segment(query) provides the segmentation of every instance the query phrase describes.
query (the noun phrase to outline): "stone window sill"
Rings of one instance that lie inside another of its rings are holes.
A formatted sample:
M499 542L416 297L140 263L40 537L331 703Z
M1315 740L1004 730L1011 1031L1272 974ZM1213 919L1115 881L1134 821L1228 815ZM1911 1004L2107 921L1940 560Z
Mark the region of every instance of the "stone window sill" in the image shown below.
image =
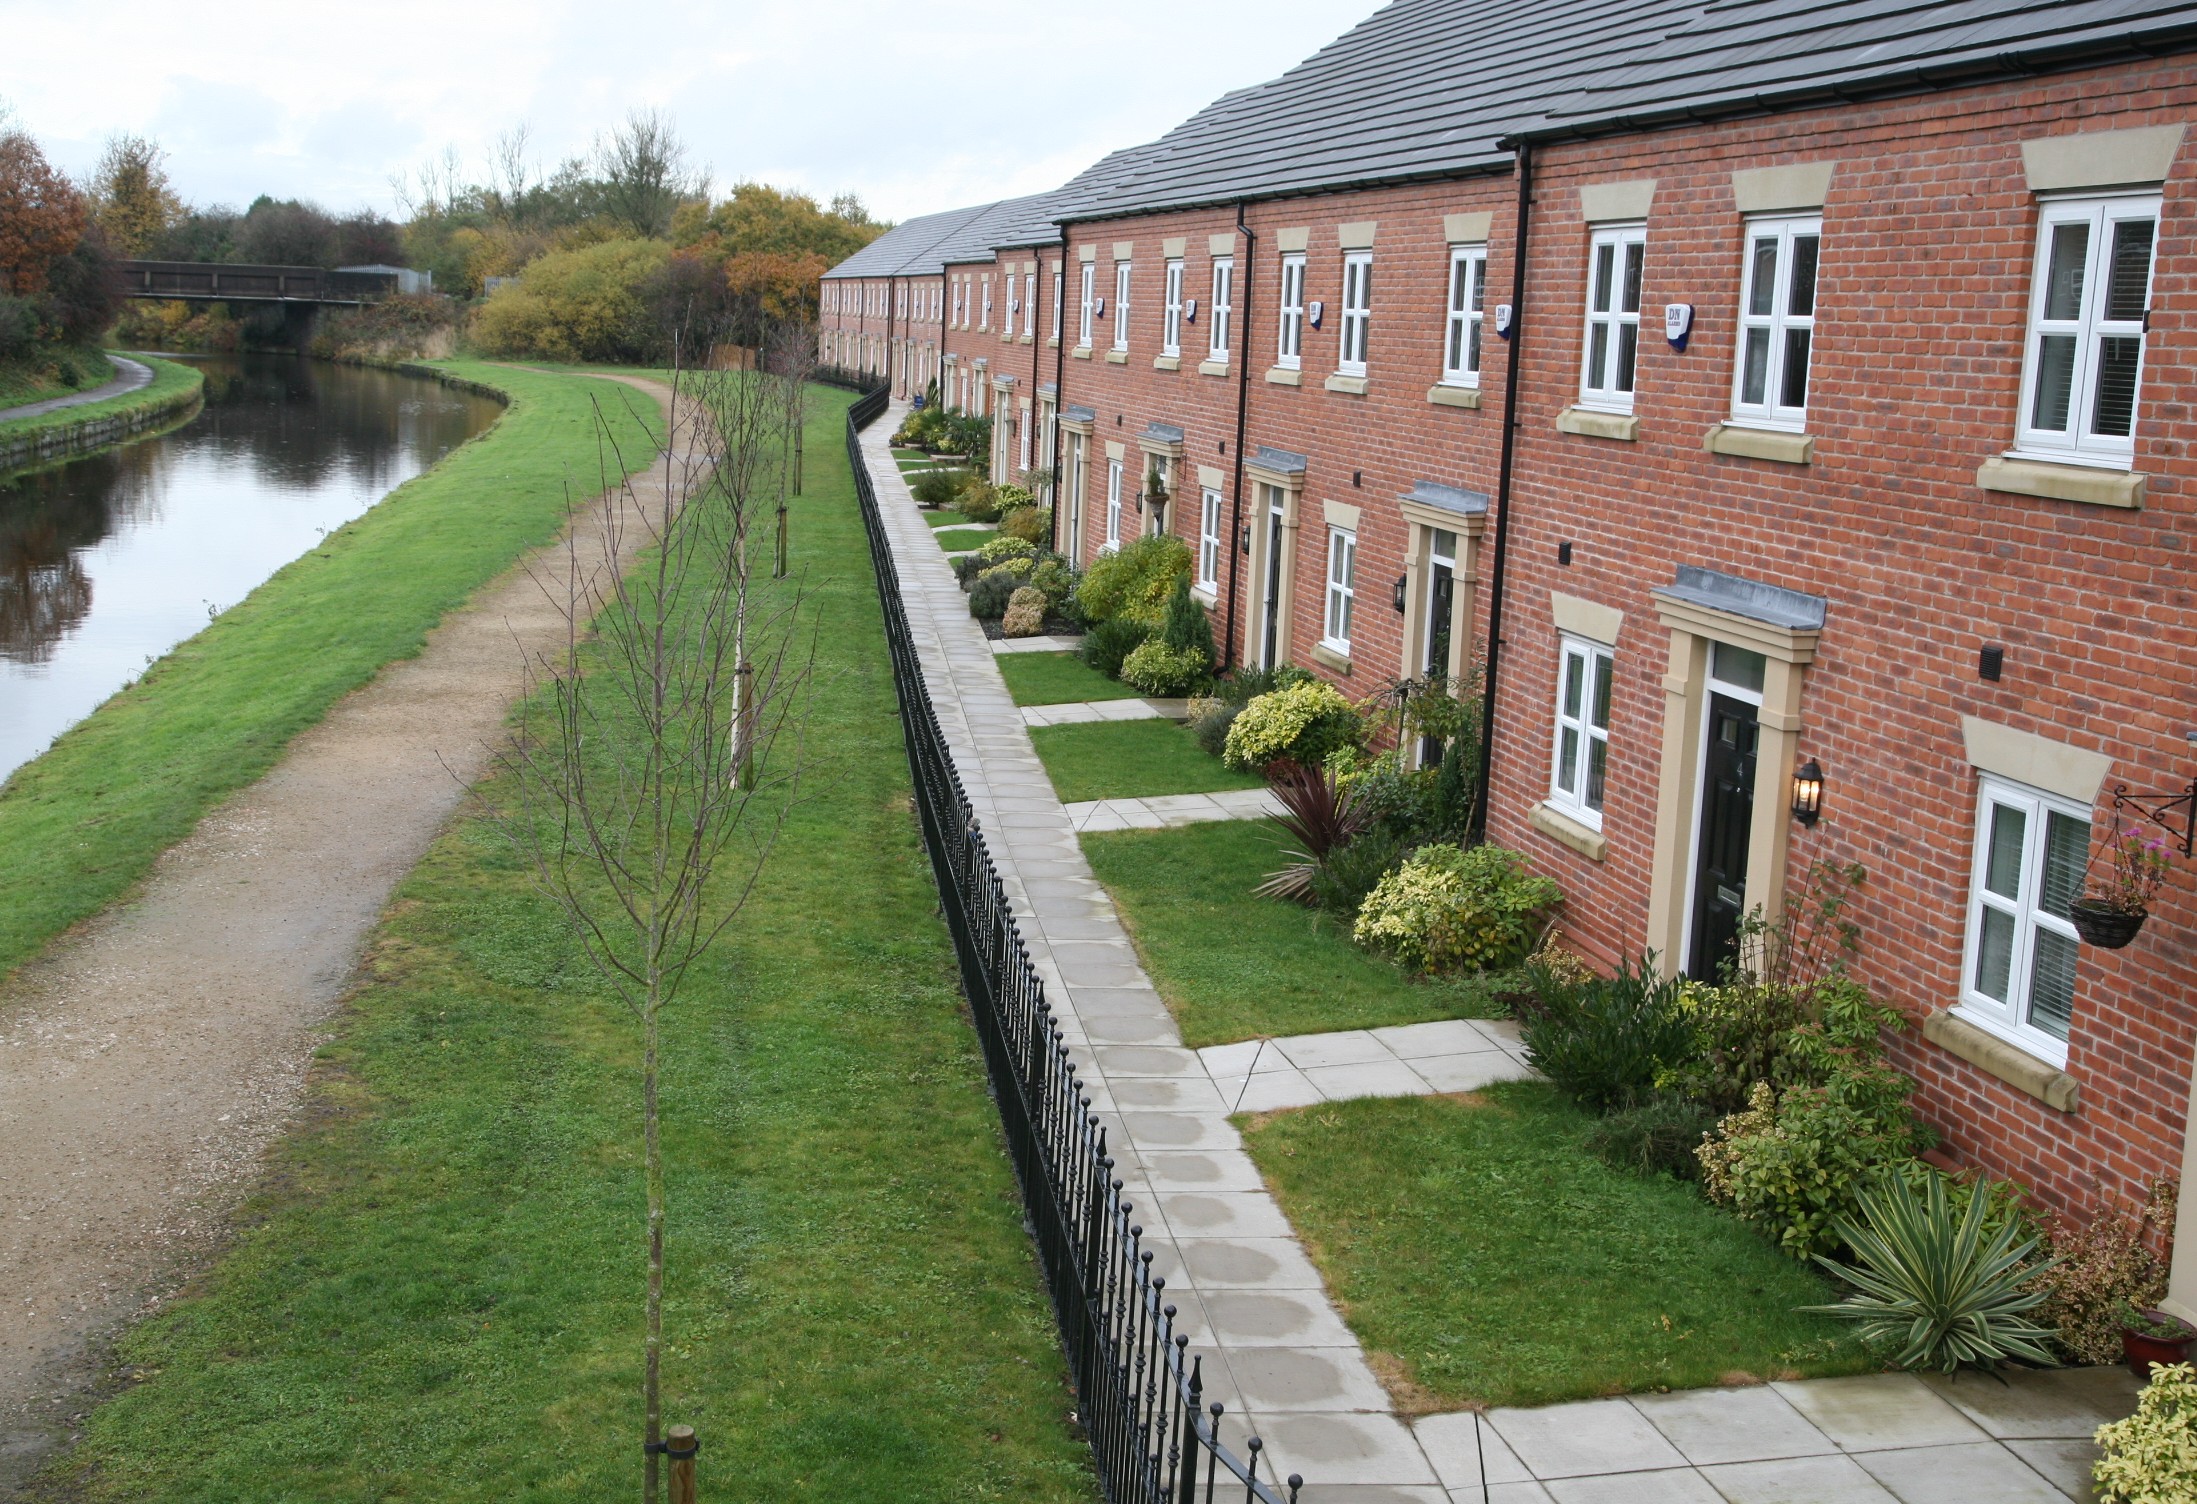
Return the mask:
M1204 607L1211 609L1217 607L1217 587L1194 585L1190 592L1191 597Z
M1105 359L1107 363L1116 364L1126 364L1127 358L1127 352L1119 349L1111 349L1106 352Z
M1571 406L1558 414L1555 425L1560 432L1632 443L1637 440L1638 419L1636 415L1605 412Z
M1179 356L1167 355L1162 354L1154 359L1153 366L1154 370L1175 371L1180 369L1181 361Z
M2056 1065L2033 1054L1947 1009L1934 1012L1924 1021L1923 1036L1954 1055L2062 1113L2073 1113L2079 1109L2079 1083Z
M2143 507L2146 477L2137 473L1997 455L1986 460L1977 472L1977 485L1986 490L2087 504L2132 509Z
M1366 377L1337 373L1327 377L1324 383L1325 390L1352 395L1364 395L1368 389L1368 382Z
M1079 346L1071 349L1070 354L1073 358L1086 361L1092 358L1092 349L1087 346Z
M1337 651L1324 643L1314 643L1311 649L1311 655L1315 662L1347 677L1351 672L1351 660L1347 653Z
M1528 811L1528 822L1531 827L1590 860L1600 862L1605 859L1606 847L1604 834L1542 802Z
M1481 393L1478 388L1443 384L1439 384L1428 389L1426 399L1429 404L1472 410L1478 409L1481 405Z
M1049 337L1046 342L1047 348L1058 348L1060 342L1057 337Z
M1221 361L1208 360L1200 363L1197 369L1201 375L1226 377L1230 372L1231 366L1227 361Z
M1296 387L1301 385L1302 374L1299 369L1275 367L1268 370L1265 377L1266 381L1272 384Z
M1027 345L1034 343L1034 336L1027 334L1017 337L1017 343Z
M1716 424L1704 434L1703 447L1709 453L1798 465L1811 465L1814 437L1810 435L1763 429L1731 424Z

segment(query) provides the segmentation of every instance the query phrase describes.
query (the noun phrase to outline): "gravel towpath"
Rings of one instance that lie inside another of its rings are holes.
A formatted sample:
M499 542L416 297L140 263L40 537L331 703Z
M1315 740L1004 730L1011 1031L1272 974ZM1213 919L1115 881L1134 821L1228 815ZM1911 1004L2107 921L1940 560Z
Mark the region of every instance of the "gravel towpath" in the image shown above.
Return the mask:
M258 1172L264 1149L296 1113L309 1062L351 981L362 946L397 883L417 862L483 770L521 684L521 658L552 649L563 636L561 542L516 565L435 627L419 657L393 663L337 705L259 781L228 799L161 859L138 895L100 916L0 987L0 1498L74 1429L107 1337L163 1300L219 1246L227 1215ZM575 519L574 559L600 562L611 502L600 497ZM634 477L631 494L642 505L663 493L663 464ZM614 378L667 405L668 388L638 378ZM625 527L620 539L630 550L643 529Z

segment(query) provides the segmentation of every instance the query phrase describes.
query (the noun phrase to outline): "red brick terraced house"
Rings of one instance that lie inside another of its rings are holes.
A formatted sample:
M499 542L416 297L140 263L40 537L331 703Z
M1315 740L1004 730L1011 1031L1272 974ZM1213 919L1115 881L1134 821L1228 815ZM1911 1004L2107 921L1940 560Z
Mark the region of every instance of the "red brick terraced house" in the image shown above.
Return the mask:
M2187 1172L2197 1011L2197 892L2187 845L2197 785L2197 598L2190 581L2197 473L2197 5L2105 3L1551 4L1500 17L1433 0L1398 0L1304 63L1045 198L993 251L994 294L1036 262L1042 353L1058 310L1059 546L1083 561L1144 531L1182 536L1229 663L1303 665L1359 697L1485 665L1488 716L1485 829L1562 882L1568 941L1606 965L1653 951L1667 970L1712 976L1748 912L1776 917L1818 863L1861 863L1859 976L1911 1020L1893 1050L1950 1153L2073 1211ZM2122 819L2171 838L2174 868L2142 934L2124 950L2082 942L2067 912ZM2170 1304L2197 1318L2197 1194L2184 1194Z

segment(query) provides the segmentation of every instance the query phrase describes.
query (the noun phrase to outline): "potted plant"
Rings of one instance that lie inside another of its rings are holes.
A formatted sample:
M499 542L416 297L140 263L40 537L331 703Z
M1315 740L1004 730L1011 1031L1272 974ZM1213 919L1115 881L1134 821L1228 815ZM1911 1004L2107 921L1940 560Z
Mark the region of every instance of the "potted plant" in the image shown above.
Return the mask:
M2148 914L2148 906L2165 877L2169 864L2166 841L2135 827L2118 828L2106 847L2111 861L2109 878L2092 882L2085 894L2069 903L2069 920L2085 943L2116 950L2129 944L2141 929Z
M2130 1301L2122 1315L2122 1349L2127 1366L2140 1381L2149 1381L2153 1365L2164 1366L2189 1362L2191 1345L2197 1341L2197 1328L2161 1310L2141 1307Z

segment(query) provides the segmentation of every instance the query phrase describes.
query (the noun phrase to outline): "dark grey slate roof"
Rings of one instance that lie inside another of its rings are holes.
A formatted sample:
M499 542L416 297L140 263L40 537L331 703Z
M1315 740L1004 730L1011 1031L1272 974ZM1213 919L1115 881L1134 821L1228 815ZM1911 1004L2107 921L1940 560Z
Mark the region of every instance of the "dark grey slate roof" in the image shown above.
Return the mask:
M989 203L922 216L905 221L824 274L826 279L939 274L944 264L933 253L946 239L997 206Z
M1051 196L1042 194L995 202L946 236L935 248L935 256L943 264L992 260L995 246L1014 243L998 239L994 230L1025 222Z
M1024 206L1018 213L1001 217L985 227L993 247L1002 249L1032 247L1059 242L1061 220L1082 204L1094 201L1123 182L1158 143L1143 143L1114 151L1051 192L1015 202Z
M1674 583L1650 592L1657 596L1716 609L1745 618L1795 630L1821 630L1827 617L1827 601L1823 597L1696 566L1679 565Z
M1939 87L2197 45L2197 7L2184 0L1809 0L1710 0L1639 52L1600 72L1548 110L1548 126L1557 129L1607 129L1706 114L1796 105L1811 99Z

